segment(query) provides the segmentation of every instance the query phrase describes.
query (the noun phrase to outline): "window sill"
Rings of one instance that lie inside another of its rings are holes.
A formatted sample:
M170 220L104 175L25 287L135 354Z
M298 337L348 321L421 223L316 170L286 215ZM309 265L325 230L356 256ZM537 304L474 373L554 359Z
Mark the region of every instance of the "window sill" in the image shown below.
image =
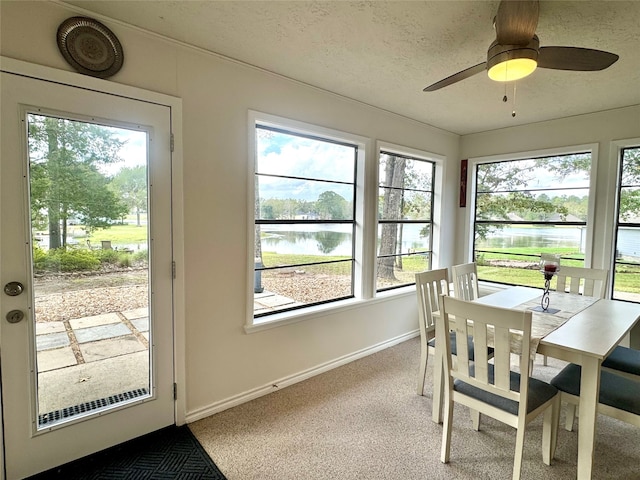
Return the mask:
M274 314L267 317L252 318L253 323L244 325L245 333L249 334L296 323L315 319L330 315L335 315L349 310L387 301L411 295L415 295L415 284L407 287L378 293L375 298L367 299L348 299L317 306L306 308L302 310L292 311Z

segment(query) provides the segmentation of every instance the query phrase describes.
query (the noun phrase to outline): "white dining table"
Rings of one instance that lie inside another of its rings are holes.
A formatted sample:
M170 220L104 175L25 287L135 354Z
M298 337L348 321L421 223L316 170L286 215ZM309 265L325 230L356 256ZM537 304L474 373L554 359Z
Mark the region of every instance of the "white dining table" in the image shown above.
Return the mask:
M625 337L640 320L640 304L604 299L594 299L590 304L567 319L559 326L543 336L539 341L537 353L569 362L581 365L581 383L579 417L577 479L592 479L592 472L595 442L598 398L600 383L600 370L602 362ZM511 287L477 299L477 303L508 308L528 308L532 301L543 294L540 289L525 287ZM433 420L442 423L441 403L442 399L442 360L441 355L437 350L434 366ZM554 296L571 295L562 293L550 292L551 307L554 303ZM531 323L536 324L536 312Z

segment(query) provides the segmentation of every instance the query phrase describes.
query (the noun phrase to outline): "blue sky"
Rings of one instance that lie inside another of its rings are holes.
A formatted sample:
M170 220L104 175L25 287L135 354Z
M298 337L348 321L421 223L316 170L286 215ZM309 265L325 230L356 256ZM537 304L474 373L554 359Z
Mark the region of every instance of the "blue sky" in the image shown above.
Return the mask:
M321 180L353 182L354 173L355 148L277 132L257 129L257 159L256 172L266 174L299 177ZM352 190L335 184L295 179L287 180L265 176L260 176L260 197L265 199L270 198L294 198L314 202L323 191L332 190L349 200Z
M143 131L136 131L113 127L104 127L114 130L114 136L125 143L120 152L120 156L124 161L106 165L101 165L100 170L104 173L113 176L123 168L129 168L146 165L147 159L147 133Z

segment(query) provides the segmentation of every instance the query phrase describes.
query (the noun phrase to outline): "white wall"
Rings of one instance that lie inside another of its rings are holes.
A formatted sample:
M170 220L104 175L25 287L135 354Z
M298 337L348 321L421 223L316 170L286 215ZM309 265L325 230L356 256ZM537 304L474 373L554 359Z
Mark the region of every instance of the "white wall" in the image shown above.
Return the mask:
M458 191L458 136L295 82L95 16L119 37L125 52L124 68L109 80L183 98L183 126L185 278L186 325L187 417L191 419L241 400L280 379L290 378L415 331L418 327L414 295L367 303L344 312L250 334L244 332L247 300L246 289L248 141L247 112L251 109L351 133L372 139L371 145L380 140L446 156L452 163L447 170L443 202L446 219L455 217ZM0 55L71 71L56 47L56 29L63 20L80 12L54 2L4 2L0 3L1 24ZM443 222L441 243L452 246L454 237L454 222ZM453 248L442 252L442 265L454 263Z

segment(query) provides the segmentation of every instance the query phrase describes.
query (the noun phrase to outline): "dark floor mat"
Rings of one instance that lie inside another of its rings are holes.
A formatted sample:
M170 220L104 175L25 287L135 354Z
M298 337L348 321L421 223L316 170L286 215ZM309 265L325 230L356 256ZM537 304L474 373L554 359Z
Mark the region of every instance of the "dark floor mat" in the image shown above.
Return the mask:
M157 479L186 480L227 480L219 470L186 425L181 427L171 426L121 444L28 478L32 480L55 479L74 480L106 480L110 479L129 480Z

